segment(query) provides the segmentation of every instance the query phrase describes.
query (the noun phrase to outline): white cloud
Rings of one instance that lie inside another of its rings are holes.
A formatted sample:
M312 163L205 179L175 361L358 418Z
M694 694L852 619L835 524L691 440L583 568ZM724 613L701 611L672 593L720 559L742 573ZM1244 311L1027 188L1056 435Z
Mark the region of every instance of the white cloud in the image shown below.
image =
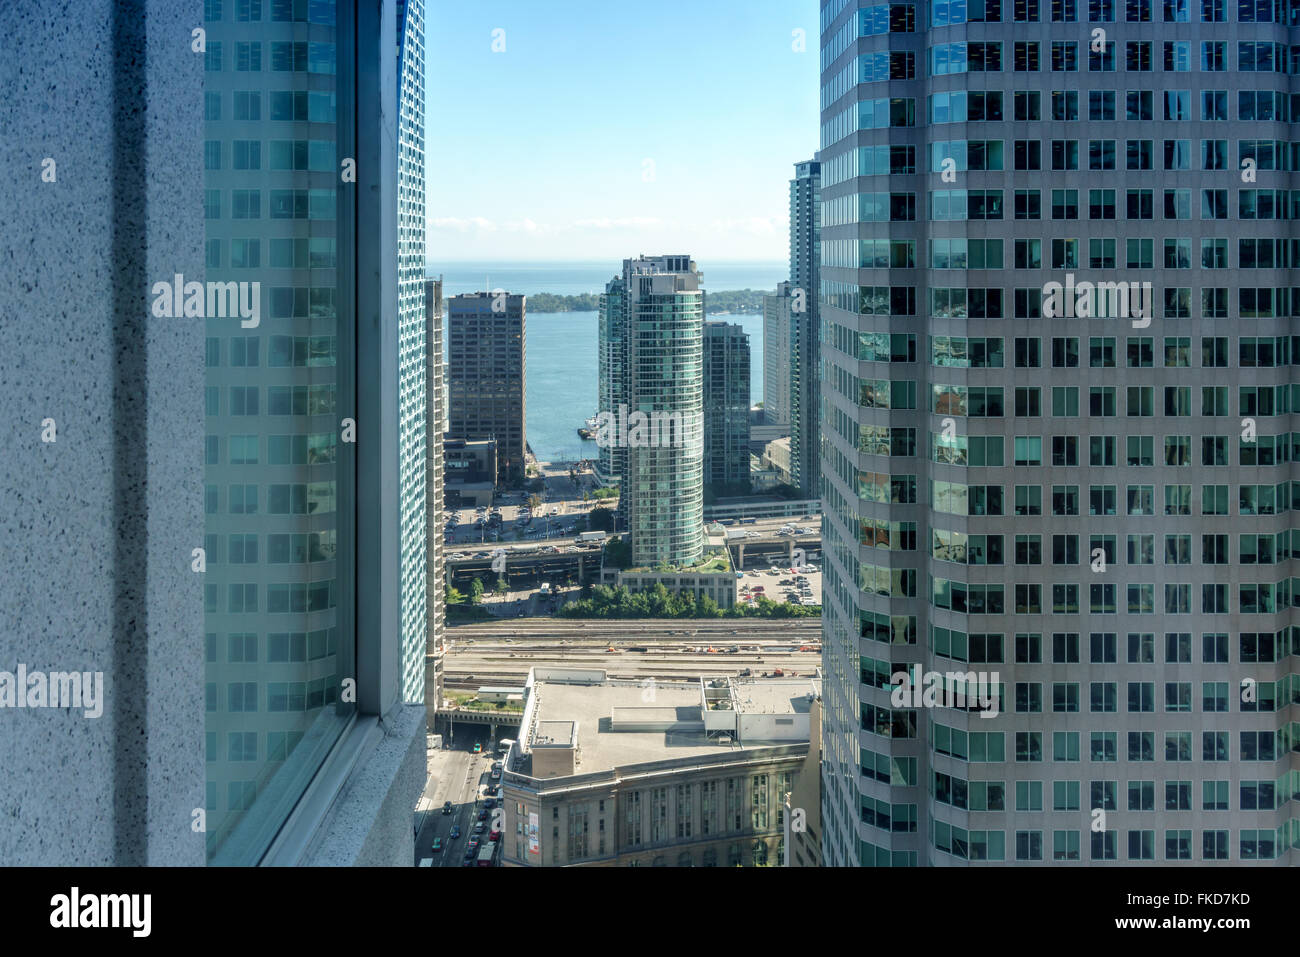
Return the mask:
M713 231L723 233L740 233L748 235L765 237L775 235L779 232L788 231L789 222L787 217L748 217L736 219L720 219L712 221L710 225Z
M645 228L663 225L663 221L655 217L626 217L612 218L604 217L578 220L573 223L574 228L607 229L630 228Z
M498 228L494 221L481 217L461 218L449 217L435 218L428 220L428 225L436 229L450 230L460 232L495 232Z

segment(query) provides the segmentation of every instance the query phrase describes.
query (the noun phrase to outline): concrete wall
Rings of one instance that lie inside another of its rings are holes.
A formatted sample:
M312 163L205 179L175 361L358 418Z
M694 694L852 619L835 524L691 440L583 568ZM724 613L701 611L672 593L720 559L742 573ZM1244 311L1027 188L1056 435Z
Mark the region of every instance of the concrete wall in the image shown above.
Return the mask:
M192 827L193 812L204 805L204 612L201 575L191 570L191 550L204 544L204 321L153 318L151 285L182 273L186 281L203 280L203 56L191 50L191 31L203 22L199 0L86 0L73 6L31 0L0 4L0 90L0 203L6 229L0 230L0 443L0 670L103 672L103 716L87 719L79 709L0 709L0 861L9 865L202 865L205 835ZM321 851L306 862L413 865L412 812L424 779L423 707L390 713L378 746L359 756L314 838ZM391 51L394 4L379 4L391 32L376 48ZM376 471L396 472L396 454L376 464ZM393 313L395 301L371 304L374 312Z
M50 2L0 4L0 87L7 93L0 101L0 204L7 228L0 232L0 321L6 340L0 355L0 541L0 669L103 671L106 703L102 718L89 719L74 711L0 709L0 859L9 864L201 864L204 836L191 830L191 811L203 805L202 582L190 569L190 550L203 544L203 320L152 318L150 285L178 274L203 280L202 56L190 50L190 30L201 21L201 5L147 0L86 0L74 9ZM54 419L54 442L41 441L45 419Z

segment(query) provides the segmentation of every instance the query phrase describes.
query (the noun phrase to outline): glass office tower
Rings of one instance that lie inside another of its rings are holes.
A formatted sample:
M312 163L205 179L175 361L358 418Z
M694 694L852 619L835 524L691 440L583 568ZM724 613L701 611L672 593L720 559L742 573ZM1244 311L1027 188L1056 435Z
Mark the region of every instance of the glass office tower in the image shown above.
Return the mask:
M834 865L1292 863L1297 840L1299 718L1292 552L1300 542L1288 516L1300 493L1292 477L1296 292L1290 287L1300 193L1289 189L1298 151L1289 139L1297 49L1285 4L1205 0L979 0L920 3L822 2L821 390L825 573L824 862ZM890 675L909 669L995 674L1002 693L998 715L891 701Z
M205 0L205 153L206 280L238 284L261 309L255 318L207 316L205 580L206 834L211 863L246 863L259 860L357 707L342 681L354 677L351 496L354 462L344 421L356 407L352 352L353 330L355 194L344 161L355 157L356 114L349 105L355 86L355 14L348 3L331 0Z
M749 336L741 325L717 321L706 321L704 325L703 348L703 404L704 412L703 435L703 477L705 486L719 496L748 494L750 490L749 412L750 402L750 366L751 358Z

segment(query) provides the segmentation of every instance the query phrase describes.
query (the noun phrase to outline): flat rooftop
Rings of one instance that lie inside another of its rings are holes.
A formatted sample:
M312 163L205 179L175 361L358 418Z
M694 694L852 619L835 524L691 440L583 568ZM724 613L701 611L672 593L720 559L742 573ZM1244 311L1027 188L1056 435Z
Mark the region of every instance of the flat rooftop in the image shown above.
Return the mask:
M706 734L702 712L702 690L699 678L671 682L599 681L592 683L573 683L539 677L534 682L535 713L532 729L522 736L529 748L556 744L571 727L574 731L580 760L574 774L588 774L641 764L725 753L741 753L776 746L807 743L805 739L740 742L733 740L729 743ZM810 678L733 680L734 698L742 714L806 715L810 706L809 693L820 694L820 682Z
M809 694L811 679L799 680L740 678L732 679L733 699L737 711L743 714L776 714L780 715L807 714L810 710Z

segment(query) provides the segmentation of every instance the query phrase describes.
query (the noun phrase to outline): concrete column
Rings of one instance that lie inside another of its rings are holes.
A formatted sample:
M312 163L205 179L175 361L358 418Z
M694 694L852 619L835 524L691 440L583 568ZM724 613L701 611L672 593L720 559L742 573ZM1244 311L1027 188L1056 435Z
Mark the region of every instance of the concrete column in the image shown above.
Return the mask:
M11 865L200 865L204 859L204 835L191 829L192 812L203 807L203 577L191 570L191 550L203 545L203 425L204 321L160 318L151 315L152 283L204 280L202 129L203 56L191 50L191 29L201 25L202 5L146 0L86 0L70 12L64 3L0 3L0 88L12 93L0 100L0 206L7 227L0 236L0 325L6 330L0 388L0 668L100 673L102 715L88 718L81 708L0 713L0 801L0 860Z

